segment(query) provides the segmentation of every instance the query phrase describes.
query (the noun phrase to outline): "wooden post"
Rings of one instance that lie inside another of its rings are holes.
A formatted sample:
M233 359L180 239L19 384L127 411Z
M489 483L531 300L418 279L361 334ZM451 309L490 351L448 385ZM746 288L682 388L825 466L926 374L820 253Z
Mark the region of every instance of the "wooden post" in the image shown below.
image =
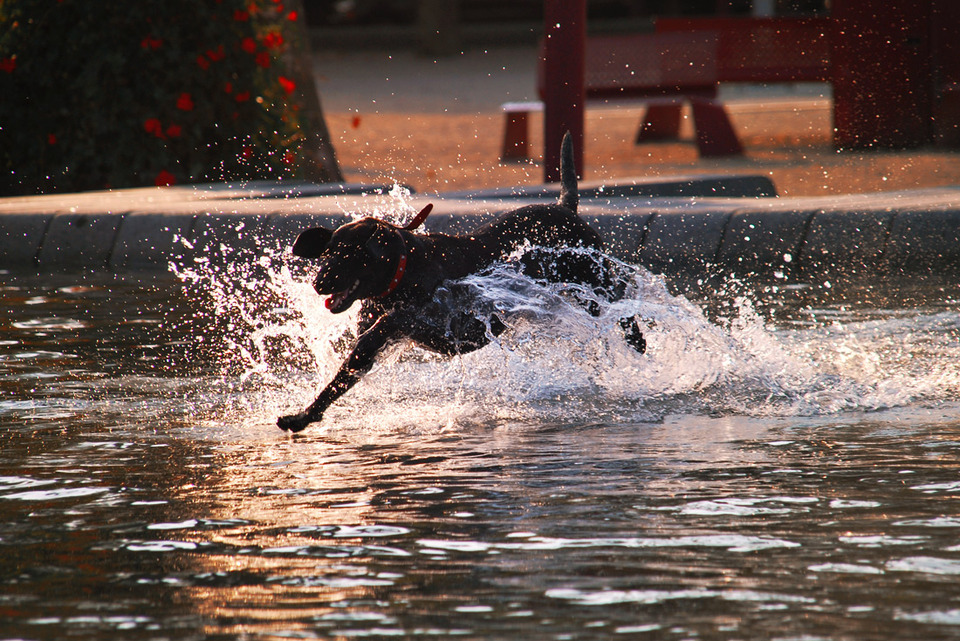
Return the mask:
M574 142L576 167L579 175L583 175L585 76L586 0L544 0L544 40L543 53L544 85L543 90L544 112L544 182L558 182L560 178L559 163L562 137L566 131L570 131Z
M933 141L933 102L935 71L931 56L931 35L934 25L934 4L928 0L901 0L883 2L878 0L834 0L831 7L833 25L831 58L834 105L834 144L838 149L903 148L926 144Z

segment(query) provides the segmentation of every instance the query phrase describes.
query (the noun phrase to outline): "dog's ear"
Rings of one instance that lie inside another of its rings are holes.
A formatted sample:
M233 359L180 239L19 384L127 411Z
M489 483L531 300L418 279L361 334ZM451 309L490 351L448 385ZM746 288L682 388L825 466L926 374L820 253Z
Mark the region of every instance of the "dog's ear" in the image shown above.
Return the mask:
M332 231L321 227L317 227L308 229L299 234L292 248L292 253L295 255L308 258L316 258L320 256L328 245L333 233Z

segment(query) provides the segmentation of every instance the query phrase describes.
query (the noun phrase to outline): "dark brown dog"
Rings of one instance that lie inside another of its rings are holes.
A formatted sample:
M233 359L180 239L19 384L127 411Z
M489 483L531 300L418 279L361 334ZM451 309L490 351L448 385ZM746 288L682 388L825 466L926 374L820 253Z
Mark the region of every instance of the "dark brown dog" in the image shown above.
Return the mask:
M313 286L319 294L329 296L325 304L332 313L342 313L358 300L362 300L357 343L337 373L312 404L301 413L279 418L278 426L295 433L320 420L325 410L351 387L371 368L379 351L391 340L407 338L427 349L444 354L462 354L482 347L506 328L496 315L482 319L470 311L474 297L468 287L456 282L505 259L526 243L534 247L519 259L524 273L533 278L588 286L610 301L620 296L621 290L601 254L584 249L603 250L601 237L577 216L578 196L571 139L568 133L562 143L561 194L557 205L531 205L512 211L466 236L412 233L433 207L429 205L404 229L377 219L365 218L334 230L314 228L301 232L293 247L294 255L318 259L319 271ZM644 352L644 338L633 318L620 321L627 341L639 352Z

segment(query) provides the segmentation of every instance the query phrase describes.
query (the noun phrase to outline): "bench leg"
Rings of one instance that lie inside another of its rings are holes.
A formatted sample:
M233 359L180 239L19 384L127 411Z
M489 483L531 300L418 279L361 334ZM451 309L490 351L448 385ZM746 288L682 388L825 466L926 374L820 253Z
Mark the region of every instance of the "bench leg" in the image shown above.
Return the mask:
M522 111L509 112L505 113L505 124L501 154L501 160L505 161L518 160L526 160L528 156L528 112Z
M692 98L691 103L698 147L701 157L716 157L736 155L743 155L743 148L736 134L724 105L713 100Z
M647 107L635 140L636 145L645 142L679 139L682 116L682 104L652 104Z

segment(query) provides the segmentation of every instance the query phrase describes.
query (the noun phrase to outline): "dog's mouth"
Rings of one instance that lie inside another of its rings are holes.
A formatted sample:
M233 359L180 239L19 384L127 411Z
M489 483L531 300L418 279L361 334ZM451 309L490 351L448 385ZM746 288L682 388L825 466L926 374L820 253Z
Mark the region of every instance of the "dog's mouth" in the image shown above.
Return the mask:
M340 313L349 308L354 301L354 295L360 284L359 278L347 289L340 292L336 292L330 295L325 302L325 307L333 313Z

